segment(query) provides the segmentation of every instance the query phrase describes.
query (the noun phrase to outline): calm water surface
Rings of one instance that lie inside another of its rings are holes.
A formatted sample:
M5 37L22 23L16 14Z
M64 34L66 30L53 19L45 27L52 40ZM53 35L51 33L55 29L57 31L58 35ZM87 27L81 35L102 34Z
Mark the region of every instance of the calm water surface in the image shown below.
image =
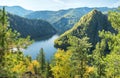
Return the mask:
M58 38L60 36L56 35L53 35L51 38L38 41L36 41L32 44L25 50L24 49L24 54L27 55L31 55L32 59L35 59L41 48L43 48L45 53L46 59L49 60L51 60L49 59L53 56L57 49L54 47L54 40Z

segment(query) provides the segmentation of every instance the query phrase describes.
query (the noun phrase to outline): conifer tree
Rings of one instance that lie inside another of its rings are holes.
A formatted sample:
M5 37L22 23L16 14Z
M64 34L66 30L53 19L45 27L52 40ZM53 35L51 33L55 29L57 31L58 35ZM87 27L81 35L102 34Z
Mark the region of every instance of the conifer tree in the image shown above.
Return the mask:
M46 62L45 73L45 78L53 77L52 76L52 74L50 64L49 62Z
M0 62L2 62L5 51L5 47L6 49L5 44L5 34L7 30L8 25L7 27L8 23L7 18L5 10L5 7L3 7L3 11L1 12L2 14L1 15L0 22L0 26L1 30L0 31Z
M37 58L37 60L40 64L40 73L42 73L42 75L45 70L45 56L43 48L41 48L39 54L38 53L36 60Z
M120 56L120 42L119 44L120 40L119 41L120 37L120 13L118 12L109 12L108 16L109 20L111 23L113 27L117 32L118 33L112 33L108 31L102 31L99 33L99 37L100 36L102 40L101 39L101 43L98 43L96 46L96 48L93 53L94 55L94 57L96 64L95 63L97 70L98 68L98 76L101 78L106 75L107 78L119 78L120 76L120 70L119 72L120 66L120 60L119 62ZM108 48L110 52L109 52L110 53L106 55L106 58L104 53L108 52L105 50L106 46ZM107 43L104 42L107 41ZM119 12L119 9L118 10Z
M106 41L104 40L100 41L102 42L97 43L95 50L93 51L93 55L94 63L93 61L94 67L98 68L97 69L97 76L100 78L106 77L105 76L105 61L104 61L106 49Z
M91 46L92 45L88 42L88 38L86 37L85 37L81 39L78 38L73 36L72 38L71 36L69 43L70 41L71 46L69 48L73 53L72 54L71 61L73 62L72 66L73 64L73 70L75 73L75 75L79 75L81 77L79 78L84 78L87 71L86 72L88 65L88 61L89 53Z
M109 17L109 21L110 21L113 27L118 33L113 33L102 31L100 34L101 37L107 40L108 44L108 47L110 51L110 54L107 55L105 59L106 69L105 67L106 73L107 78L119 78L120 76L120 70L119 72L120 66L120 9L118 9L118 12L109 12L108 17Z
M1 57L0 61L2 61L2 58L6 52L13 52L13 49L16 48L18 52L19 51L21 50L19 49L23 49L26 48L30 43L31 45L32 41L30 41L30 37L24 38L20 38L20 34L16 31L13 31L9 26L8 19L7 15L5 11L5 7L3 7L3 9L0 13L1 13L0 16L1 14L0 19L0 29L1 27L0 32L0 57Z
M8 77L14 74L13 73L13 71L11 69L17 66L17 65L20 66L20 64L24 62L22 61L24 60L20 60L24 58L24 56L22 53L21 55L21 49L23 49L27 47L27 46L33 42L30 41L30 37L24 38L20 38L20 34L16 31L13 31L9 26L8 19L7 15L5 11L5 7L2 8L4 9L0 11L0 77L3 73L4 75L5 76L9 76L7 77L12 78L14 77ZM19 71L18 69L18 71L20 75L20 71L22 74L24 72L21 72L21 70ZM20 55L16 58L14 58L14 54L15 56ZM13 49L17 49L16 51ZM14 62L12 61L13 59L14 61ZM18 73L16 72L14 72L14 73ZM19 62L21 61L21 63ZM16 61L18 62L15 62ZM24 69L24 66L23 67Z

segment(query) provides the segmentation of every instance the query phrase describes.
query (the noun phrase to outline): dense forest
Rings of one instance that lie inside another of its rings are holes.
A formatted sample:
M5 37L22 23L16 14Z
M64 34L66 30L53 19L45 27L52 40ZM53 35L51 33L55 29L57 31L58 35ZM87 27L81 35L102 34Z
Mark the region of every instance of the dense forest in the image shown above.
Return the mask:
M35 60L31 60L31 56L25 56L22 51L22 49L24 49L34 41L31 41L29 36L25 38L21 38L21 35L16 31L11 29L10 27L11 27L9 23L8 16L5 11L5 7L4 9L0 11L0 77L3 78L120 78L120 26L120 8L118 8L118 11L110 11L107 16L96 10L93 10L81 18L73 27L73 28L67 31L63 34L55 41L55 45L58 49L51 60L51 61L46 60L45 58L44 49L42 48L41 47L40 51ZM23 21L20 22L23 23Z
M13 31L14 30L18 31L21 35L21 37L27 37L29 35L32 39L36 39L42 37L48 36L56 34L56 31L54 27L53 29L53 26L49 23L46 21L38 19L29 19L17 16L17 15L8 14L9 18L10 25L10 29L11 27Z
M99 11L95 10L92 10L92 11L82 17L71 29L67 31L58 38L55 42L55 46L58 48L66 49L70 44L69 43L69 36L74 36L80 38L86 37L86 36L90 38L89 41L91 44L92 42L93 48L96 44L96 43L100 41L99 34L98 32L103 30L113 32L111 33L115 33L115 31L108 20L107 16L103 14Z

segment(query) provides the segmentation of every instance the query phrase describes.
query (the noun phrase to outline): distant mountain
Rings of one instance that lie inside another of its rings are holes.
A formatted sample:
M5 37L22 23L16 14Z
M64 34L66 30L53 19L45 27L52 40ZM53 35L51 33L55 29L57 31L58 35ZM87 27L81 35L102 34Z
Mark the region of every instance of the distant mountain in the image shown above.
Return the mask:
M24 16L29 14L33 12L34 11L28 10L27 10L19 6L5 6L6 11L12 14L13 14L24 17ZM4 6L0 6L0 9L4 8L2 7Z
M60 19L62 16L68 12L68 10L62 10L58 11L36 11L25 16L28 18L33 19L41 19L49 21L51 23L53 23Z
M54 24L53 22L53 27L56 29L59 34L63 33L67 30L71 28L73 27L71 26L73 26L76 21L77 23L77 18L76 20L73 16L73 18L69 17L64 17L62 18L56 22Z
M58 32L58 33L62 33L71 28L72 28L75 23L78 22L81 17L94 9L96 9L104 13L106 13L111 10L115 10L115 8L99 7L101 8L92 8L85 7L81 8L78 8L65 10L55 11L39 11L33 12L25 16L28 18L33 19L41 19L49 21L54 27Z
M98 35L99 35L98 32L99 31L103 30L108 31L115 32L108 20L107 16L103 14L99 11L95 10L92 10L92 11L85 15L75 24L73 28L67 31L58 38L55 42L55 47L65 49L69 46L68 39L70 38L67 36L75 36L79 38L81 38L87 36L90 38L89 42L92 43L93 47L95 46L98 41L100 41L100 39Z
M20 33L22 37L25 37L29 35L29 37L30 35L32 39L42 38L48 36L52 35L56 33L56 31L52 26L51 24L47 22L42 20L32 19L28 19L14 15L8 14L10 23L10 27L14 30L16 30Z
M73 27L76 22L78 22L81 17L89 12L94 9L94 8L90 8L86 7L78 8L63 10L55 11L35 11L27 10L19 6L6 6L6 9L9 13L24 17L30 19L40 19L45 20L52 24L55 29L56 29L59 34L61 34ZM96 6L95 10L96 9L106 14L107 12L111 10L115 10L116 8L99 7L97 8ZM1 6L0 6L1 9L3 7Z

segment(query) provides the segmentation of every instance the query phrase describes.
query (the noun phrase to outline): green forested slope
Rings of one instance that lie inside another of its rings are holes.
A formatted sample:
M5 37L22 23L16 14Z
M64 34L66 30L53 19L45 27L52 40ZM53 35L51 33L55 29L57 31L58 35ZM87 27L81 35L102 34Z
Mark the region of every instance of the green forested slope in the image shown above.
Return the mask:
M63 33L67 30L73 27L76 22L78 22L81 17L94 9L95 8L83 7L81 8L77 8L64 10L54 11L36 11L31 13L25 16L28 18L33 19L41 19L49 21L54 27L58 32L59 34ZM106 13L110 10L115 10L115 8L100 7L97 8L96 6L95 9L100 10L102 12Z
M86 36L90 38L89 42L92 43L93 47L100 39L98 35L98 31L104 30L107 31L115 32L112 27L108 20L107 16L103 14L99 11L95 10L93 10L87 14L80 19L74 26L73 28L67 31L58 38L55 42L55 46L59 48L64 48L65 50L67 46L69 46L68 40L68 36L75 36L79 38L82 38Z
M56 33L56 31L52 26L51 24L47 22L42 20L32 19L28 19L24 18L14 15L8 14L9 16L10 26L13 30L17 30L21 35L23 37L25 37L29 35L30 36L32 36L30 37L34 39L47 36L52 35Z
M45 20L51 23L57 31L60 35L61 34L65 32L67 30L73 27L76 22L78 22L81 17L89 12L95 8L95 9L99 10L104 13L106 13L111 10L115 10L116 8L99 7L95 7L91 8L87 7L75 8L63 10L55 11L33 11L25 9L19 6L6 6L6 8L7 12L20 16L32 19L40 19ZM0 6L1 9L3 6Z

